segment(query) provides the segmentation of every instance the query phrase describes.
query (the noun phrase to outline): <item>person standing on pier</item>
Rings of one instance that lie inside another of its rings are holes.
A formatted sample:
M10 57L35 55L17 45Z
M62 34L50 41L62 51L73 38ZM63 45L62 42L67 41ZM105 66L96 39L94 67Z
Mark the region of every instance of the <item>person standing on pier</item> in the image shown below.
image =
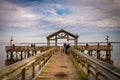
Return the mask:
M69 54L68 51L69 46L70 47L69 41L67 41L67 43L65 47L65 53L68 54Z
M66 54L69 54L68 50L70 46L70 44L67 44L66 47Z
M64 43L63 46L63 52L67 53L66 52L66 43Z

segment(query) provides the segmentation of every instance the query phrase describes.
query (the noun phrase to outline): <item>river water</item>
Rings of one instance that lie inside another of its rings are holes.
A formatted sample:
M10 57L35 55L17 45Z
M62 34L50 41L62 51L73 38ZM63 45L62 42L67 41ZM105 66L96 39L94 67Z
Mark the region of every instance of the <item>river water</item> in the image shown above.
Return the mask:
M113 45L113 49L111 53L111 58L113 61L113 65L120 68L120 43L114 43L116 44L111 44ZM0 45L0 69L4 67L5 65L5 61L6 57L5 46L7 45ZM43 46L43 44L42 44L38 46Z

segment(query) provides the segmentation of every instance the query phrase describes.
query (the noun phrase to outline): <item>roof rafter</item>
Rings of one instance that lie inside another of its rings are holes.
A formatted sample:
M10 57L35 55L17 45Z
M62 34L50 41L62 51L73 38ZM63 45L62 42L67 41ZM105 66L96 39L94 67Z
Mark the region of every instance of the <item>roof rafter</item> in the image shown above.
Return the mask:
M54 36L60 34L58 33L63 33L67 34L72 37L74 38L78 38L78 36L71 33L65 30L62 29L46 37L49 38L50 38Z

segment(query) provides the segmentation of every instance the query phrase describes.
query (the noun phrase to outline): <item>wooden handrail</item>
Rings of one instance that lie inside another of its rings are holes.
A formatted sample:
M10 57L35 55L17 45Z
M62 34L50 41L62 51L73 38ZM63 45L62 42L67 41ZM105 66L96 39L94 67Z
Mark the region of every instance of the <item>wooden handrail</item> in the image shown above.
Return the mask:
M112 45L98 45L100 46L96 45L91 45L85 46L81 45L79 46L75 46L76 49L81 50L104 50L102 51L106 50L104 51L108 50L112 50Z
M120 68L118 68L110 64L104 62L95 58L88 55L84 54L73 48L70 48L69 50L74 59L78 62L77 64L81 65L79 66L84 65L84 67L87 71L89 69L91 73L91 75L92 73L95 79L96 77L96 80L102 79L101 80L103 79L101 78L105 78L105 80L120 80ZM88 74L89 73L86 73L86 77ZM87 67L88 65L89 63L89 68ZM83 69L82 71L85 73L85 72Z
M58 48L54 47L55 48L52 48L43 52L40 54L38 54L29 58L22 60L9 66L7 66L0 70L0 80L15 79L21 78L21 80L25 80L29 77L31 76L32 75L29 76L28 75L27 71L30 71L31 71L31 74L32 74L34 78L35 74L35 71L39 69L40 70L43 66L49 59L54 53ZM31 70L31 66L32 68L32 72Z
M38 51L36 50L45 51L47 49L51 48L47 46L39 47L36 46L36 47L23 46L5 46L6 52L11 51L17 51L17 52L21 51L19 52L24 51L30 51L35 50Z

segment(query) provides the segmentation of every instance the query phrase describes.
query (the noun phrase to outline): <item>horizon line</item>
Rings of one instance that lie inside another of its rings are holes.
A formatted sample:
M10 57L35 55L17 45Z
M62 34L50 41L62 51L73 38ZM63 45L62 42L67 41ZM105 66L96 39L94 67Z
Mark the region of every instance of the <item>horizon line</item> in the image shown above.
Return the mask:
M92 44L97 43L107 43L107 42L78 42L78 44L84 44L88 43ZM15 43L18 44L47 44L47 42L39 42L41 43L35 42L37 43ZM114 42L113 40L112 42L108 42L110 43L120 43L120 41ZM61 44L65 42L63 42L58 42L58 44ZM74 42L70 42L70 44L74 44ZM55 43L50 43L53 44Z

